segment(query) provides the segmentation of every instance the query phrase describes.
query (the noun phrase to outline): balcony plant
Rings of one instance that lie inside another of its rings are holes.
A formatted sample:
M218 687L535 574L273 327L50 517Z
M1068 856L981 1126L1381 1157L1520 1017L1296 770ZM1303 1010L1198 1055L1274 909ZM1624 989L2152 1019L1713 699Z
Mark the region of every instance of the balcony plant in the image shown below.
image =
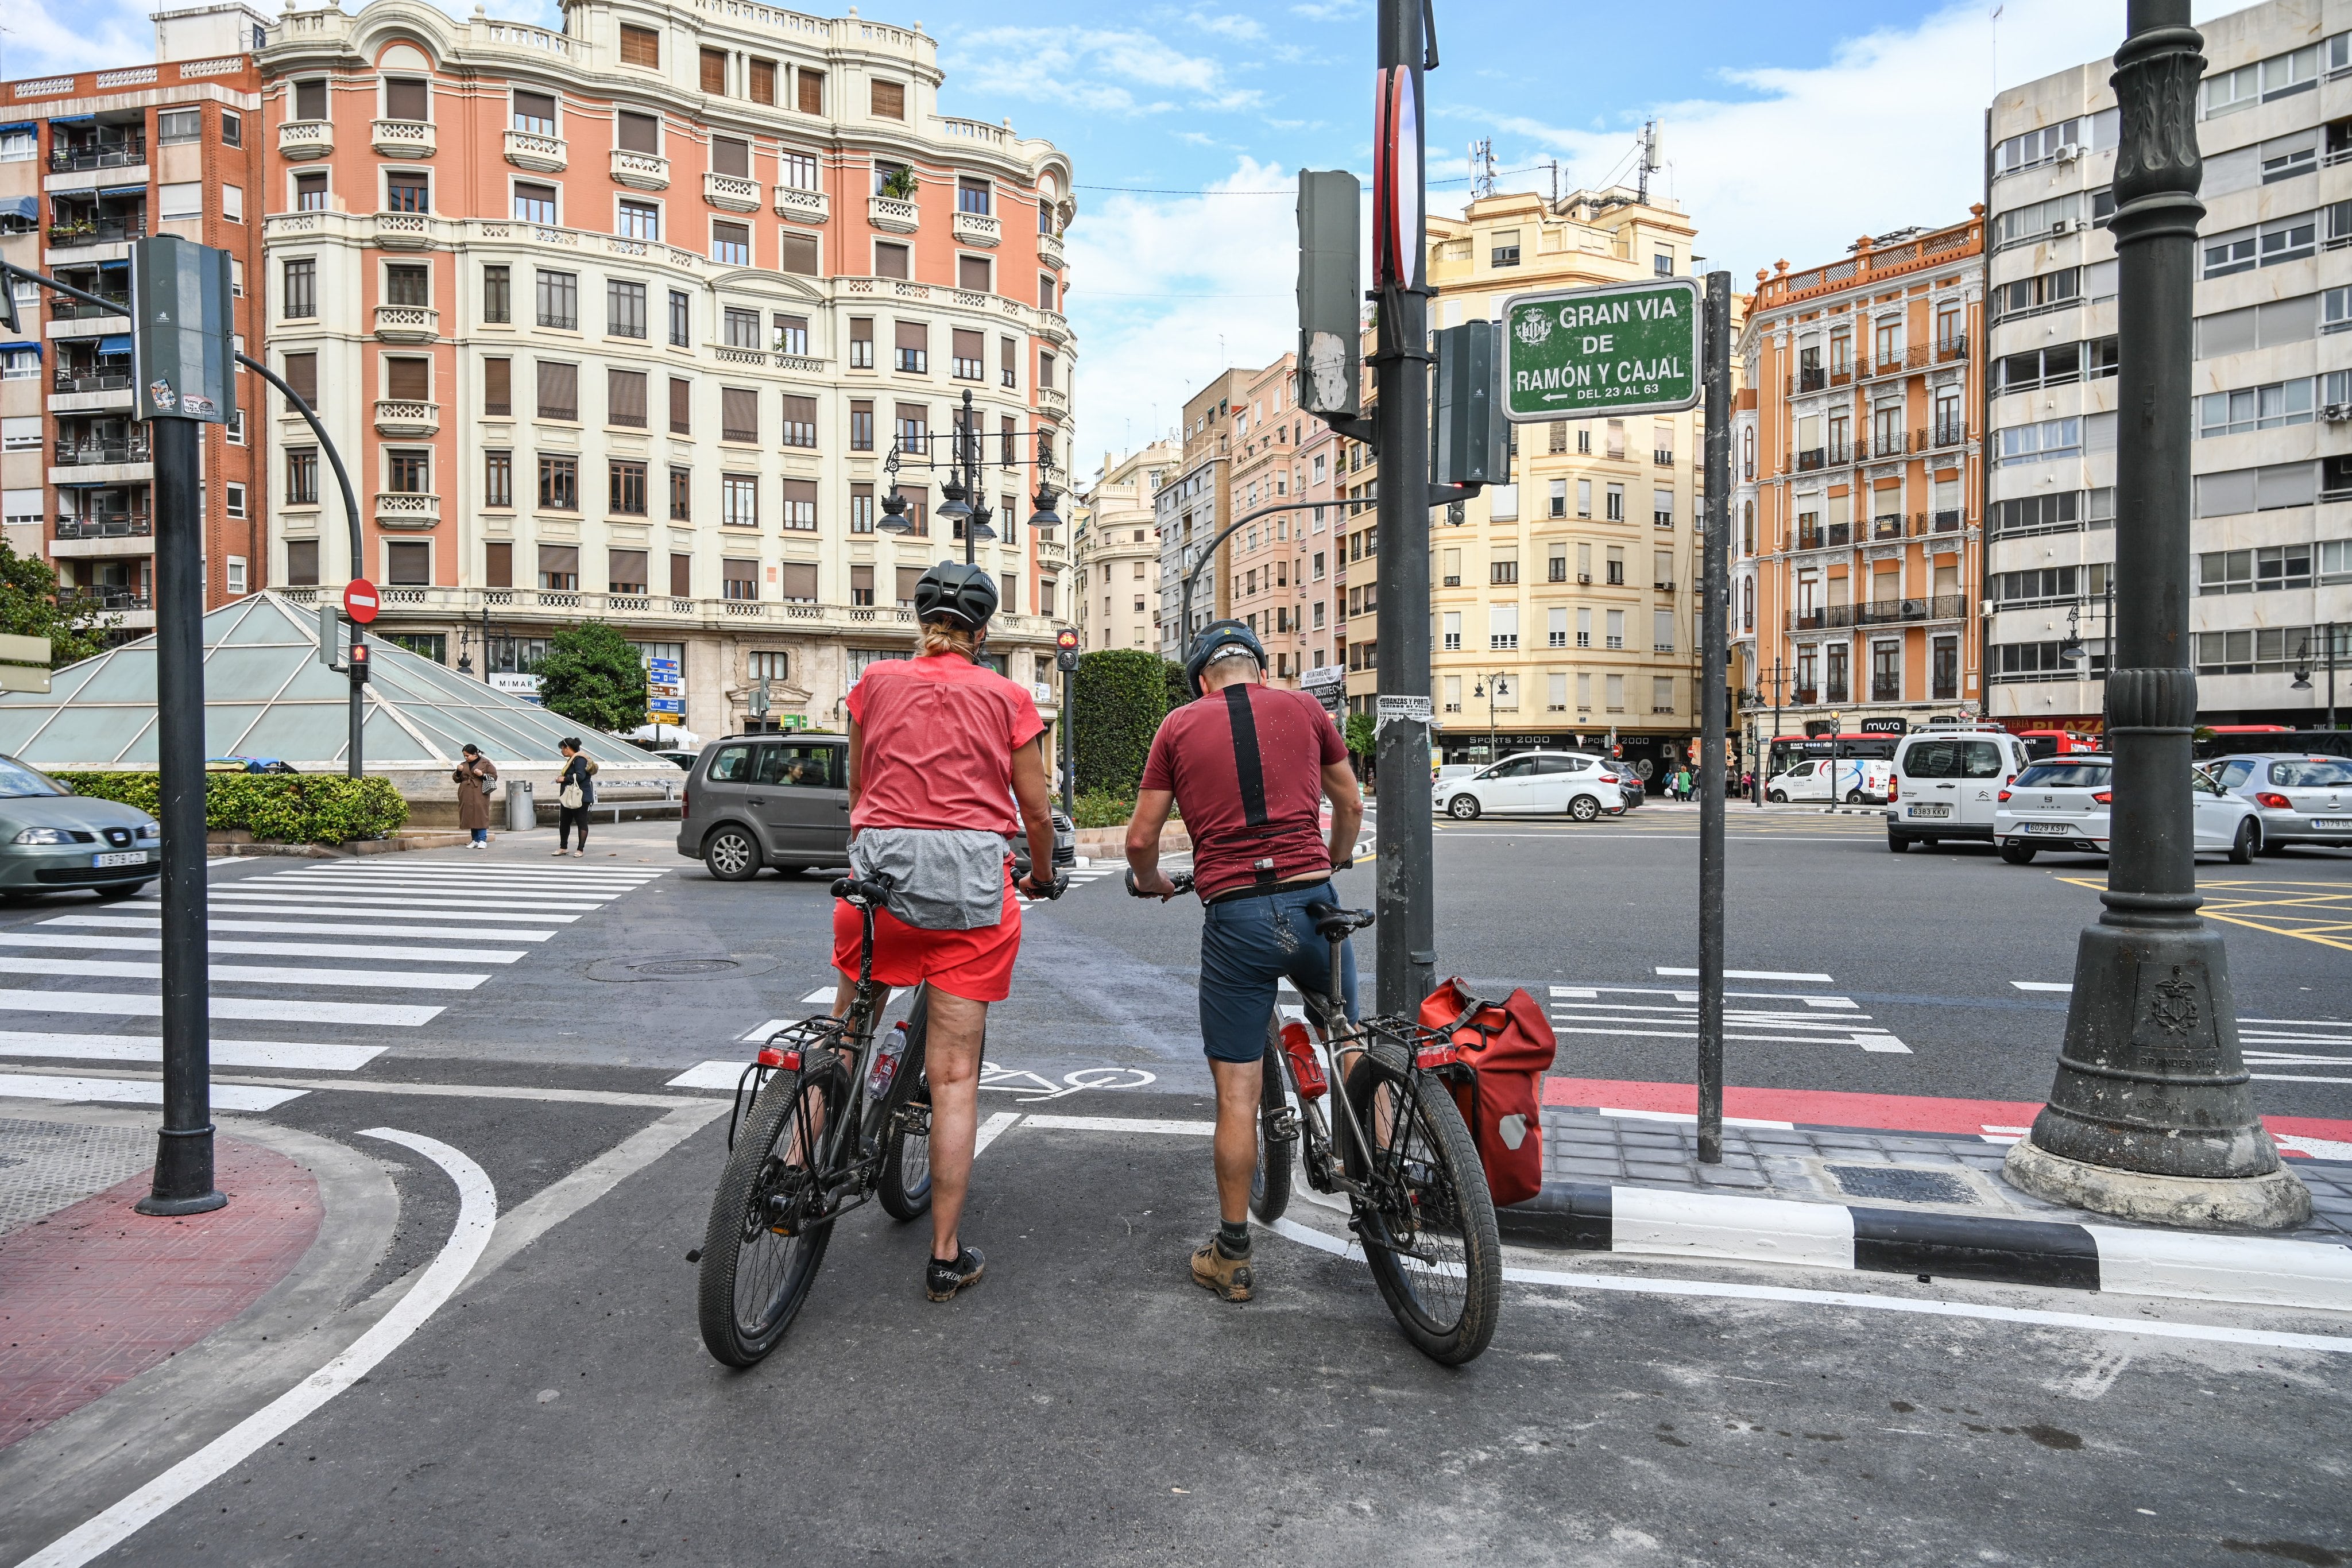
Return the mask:
M881 181L877 193L893 200L903 201L914 201L918 189L918 180L912 170L904 166L894 170Z

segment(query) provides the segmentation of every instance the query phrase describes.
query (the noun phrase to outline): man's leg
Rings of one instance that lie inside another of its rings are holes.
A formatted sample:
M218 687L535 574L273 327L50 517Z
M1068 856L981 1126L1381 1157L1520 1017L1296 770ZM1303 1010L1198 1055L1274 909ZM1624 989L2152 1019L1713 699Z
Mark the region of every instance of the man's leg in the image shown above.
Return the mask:
M1254 1292L1247 1220L1249 1191L1256 1163L1256 1122L1267 1027L1276 1001L1275 980L1285 961L1279 924L1272 919L1265 900L1245 900L1210 907L1202 928L1199 1008L1202 1037L1217 1092L1217 1117L1213 1153L1221 1220L1218 1235L1191 1256L1193 1280L1230 1301L1247 1301Z
M1257 1129L1263 1071L1263 1062L1232 1062L1212 1059L1210 1063L1216 1090L1216 1123L1213 1142L1213 1159L1221 1219L1226 1226L1245 1225L1257 1157Z
M930 1129L932 1258L950 1262L960 1255L959 1222L967 1197L977 1129L977 1088L987 1004L953 996L933 986L929 989L924 1064L931 1100Z

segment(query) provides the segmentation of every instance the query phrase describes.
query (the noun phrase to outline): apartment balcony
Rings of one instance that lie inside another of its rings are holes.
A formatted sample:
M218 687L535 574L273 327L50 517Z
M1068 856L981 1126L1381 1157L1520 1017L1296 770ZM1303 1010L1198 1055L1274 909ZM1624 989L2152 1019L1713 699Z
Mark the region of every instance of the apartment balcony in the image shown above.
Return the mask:
M1849 699L1848 686L1843 682L1832 681L1825 686L1824 698L1827 703L1834 705L1844 705Z
M1787 631L1837 630L1959 619L1966 615L1966 596L1952 594L1927 598L1880 600L1856 604L1832 605L1784 612Z
M1935 360L1937 364L1966 360L1969 357L1969 336L1964 332L1952 337L1938 340L1935 346Z
M129 392L133 385L131 367L125 364L113 367L99 367L78 371L70 371L61 367L52 380L52 392L58 394L68 394L109 392Z
M439 337L437 308L402 306L379 306L374 308L373 335L381 340L394 342L429 342Z
M54 444L53 462L58 466L72 467L146 463L152 460L151 438L143 426L125 435L106 440L85 440L68 436L59 437Z
M1961 528L1963 524L1963 513L1958 509L1941 509L1929 514L1931 533L1957 532Z
M147 144L142 131L118 141L95 141L78 146L53 147L50 156L49 172L57 173L143 167L148 161Z
M374 216L374 242L378 247L388 249L428 249L434 244L430 218L425 213L379 212Z
M1899 512L1873 517L1869 538L1876 542L1905 538L1905 515Z
M1852 441L1832 441L1826 448L1826 465L1832 467L1843 466L1849 465L1864 455Z
M289 162L302 162L328 157L332 153L334 145L333 122L327 120L289 120L278 127L278 150L280 157Z
M1876 703L1895 703L1903 701L1900 676L1887 677L1874 674L1870 689L1870 701Z
M1930 427L1927 437L1927 444L1933 449L1964 444L1969 438L1969 432L1965 421L1936 421Z
M89 321L102 324L94 329L101 333L120 330L120 326L110 324L113 317L127 317L130 312L128 293L89 289L110 302L106 307L92 305L79 299L62 295L52 295L47 304L52 323ZM58 336L75 336L79 333L66 333Z
M705 199L709 204L727 211L744 213L757 212L761 204L761 192L759 183L751 179L706 171L703 184Z
M610 174L615 183L630 188L646 191L667 190L670 183L669 159L660 155L615 149L610 155Z
M772 188L773 209L778 215L807 223L822 225L829 220L829 196L826 193L778 184Z
M1066 415L1069 408L1069 398L1067 392L1056 388L1039 388L1036 394L1038 407L1043 411L1053 413Z
M1037 312L1039 330L1066 345L1072 341L1072 336L1066 317L1061 312L1041 309Z
M1040 264L1060 271L1066 267L1065 254L1060 239L1055 235L1040 233L1037 237L1037 250Z
M428 529L437 525L440 517L438 495L411 492L379 492L374 495L374 519L380 529Z
M504 133L504 156L509 163L530 172L562 172L568 167L568 146L564 139L509 128Z
M1825 466L1825 448L1816 447L1801 451L1795 454L1795 467L1798 472L1816 471Z
M128 243L147 237L149 232L143 210L136 214L110 216L93 216L52 223L47 232L47 246L52 250Z
M380 434L397 439L415 439L436 434L439 428L438 404L435 402L387 400L379 400L374 403L373 424Z
M436 128L430 123L406 120L378 120L372 122L371 141L375 152L381 156L411 160L431 158L436 150Z
M992 248L998 245L1001 237L1001 223L996 217L987 214L959 211L953 214L953 235L958 243Z
M1796 686L1790 689L1790 699L1792 704L1802 706L1815 705L1820 700L1817 687Z
M149 612L153 607L149 594L143 591L124 587L91 586L68 586L59 588L58 599L58 607L70 612L88 610L108 612Z
M1829 383L1832 388L1843 387L1851 384L1854 379L1854 370L1852 361L1832 364L1829 372Z
M1818 366L1801 370L1786 376L1787 391L1790 395L1823 390L1827 384L1825 372Z
M868 198L869 223L877 229L892 233L916 233L919 225L919 210L916 203L877 194Z
M54 538L62 541L78 541L121 538L150 538L153 535L152 516L125 512L113 513L94 513L79 516L60 515L54 519Z

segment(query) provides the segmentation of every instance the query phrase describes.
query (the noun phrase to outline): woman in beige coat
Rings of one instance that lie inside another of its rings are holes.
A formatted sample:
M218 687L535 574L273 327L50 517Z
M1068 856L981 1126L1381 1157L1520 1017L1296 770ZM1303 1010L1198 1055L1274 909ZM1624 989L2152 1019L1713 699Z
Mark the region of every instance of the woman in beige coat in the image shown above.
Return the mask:
M494 765L482 756L478 747L469 743L463 747L461 764L453 773L453 781L457 784L459 825L472 832L468 849L483 849L488 847L490 821L490 795L499 775Z

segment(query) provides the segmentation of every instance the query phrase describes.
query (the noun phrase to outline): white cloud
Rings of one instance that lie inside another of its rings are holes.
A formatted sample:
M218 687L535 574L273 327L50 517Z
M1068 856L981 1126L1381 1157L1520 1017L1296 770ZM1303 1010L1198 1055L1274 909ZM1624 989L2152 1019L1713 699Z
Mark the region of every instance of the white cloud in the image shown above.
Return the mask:
M1186 109L1229 110L1254 107L1263 96L1255 90L1233 89L1219 60L1178 50L1160 38L1141 31L1075 27L996 27L959 34L944 47L942 63L960 92L980 98L1007 98L1074 105L1091 112L1129 117Z
M141 63L153 57L153 29L145 6L123 4L119 0L90 0L72 5L61 0L16 0L9 6L5 33L0 35L0 79L14 79Z
M1240 41L1257 41L1265 38L1265 30L1260 23L1250 17L1234 15L1209 15L1196 10L1187 16L1187 20L1201 31L1219 37Z

